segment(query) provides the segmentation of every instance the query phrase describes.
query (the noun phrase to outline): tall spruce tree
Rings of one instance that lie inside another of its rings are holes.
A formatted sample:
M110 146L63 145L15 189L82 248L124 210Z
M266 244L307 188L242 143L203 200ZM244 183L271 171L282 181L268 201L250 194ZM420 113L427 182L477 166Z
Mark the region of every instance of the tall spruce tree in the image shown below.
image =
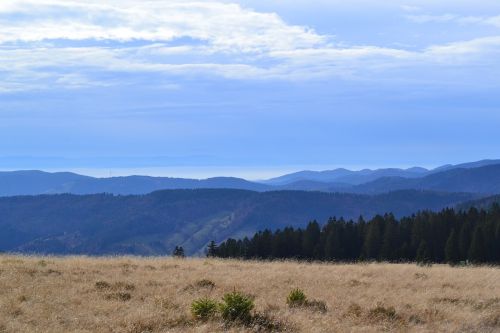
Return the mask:
M494 262L499 263L500 263L500 213L497 217L497 222L496 220L497 227L496 225L495 240L495 251L493 257Z
M215 242L215 241L212 240L207 247L206 256L209 257L213 257L217 256L217 246Z
M455 264L459 262L460 260L460 254L458 244L458 237L457 232L453 228L446 242L445 249L445 261L451 264Z
M431 261L430 254L430 252L428 244L425 240L422 240L417 250L416 259L417 262L420 263L427 263Z
M338 226L332 226L329 231L326 238L325 251L325 258L328 260L340 260L345 259L341 242L341 236L340 231Z
M308 225L303 235L302 246L302 254L305 259L315 259L317 246L319 245L320 235L320 229L319 224L315 221L311 221Z
M382 242L381 229L382 217L378 216L372 221L368 224L367 228L367 232L364 243L364 257L367 259L378 259Z
M461 258L468 258L471 240L472 228L472 224L467 218L462 225L462 226L459 237L459 246L460 254Z
M185 257L185 253L183 247L181 246L176 246L173 252L173 256L176 257L181 258Z
M388 215L385 219L386 220L384 233L382 243L380 257L382 260L393 261L399 258L399 254L398 252L399 248L398 239L398 227L397 223L392 215Z
M483 234L481 229L478 225L474 231L474 232L471 243L468 257L471 262L476 263L481 263L485 261L485 256L486 258L484 239Z

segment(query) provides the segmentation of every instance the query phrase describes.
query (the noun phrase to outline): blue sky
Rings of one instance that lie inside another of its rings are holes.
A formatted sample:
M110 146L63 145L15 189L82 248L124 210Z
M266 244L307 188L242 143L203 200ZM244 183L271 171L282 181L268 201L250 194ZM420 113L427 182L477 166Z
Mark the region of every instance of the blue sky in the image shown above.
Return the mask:
M267 1L144 1L11 0L0 2L0 169L72 170L97 175L140 173L198 177L226 175L260 178L304 168L428 166L499 157L500 137L500 2L487 0L471 1L321 0Z

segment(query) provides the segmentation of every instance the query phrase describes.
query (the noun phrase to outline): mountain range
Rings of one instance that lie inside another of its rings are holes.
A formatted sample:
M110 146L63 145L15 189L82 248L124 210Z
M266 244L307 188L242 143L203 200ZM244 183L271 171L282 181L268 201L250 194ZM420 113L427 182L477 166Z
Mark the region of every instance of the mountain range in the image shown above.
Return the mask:
M319 172L304 171L258 182L228 177L219 177L200 180L191 179L139 176L96 178L67 172L53 173L38 171L0 172L0 251L55 254L88 254L92 255L111 254L159 255L170 254L174 246L182 245L188 254L201 254L210 240L221 242L229 237L238 238L251 235L258 230L283 228L287 226L303 227L308 221L315 219L323 223L332 216L356 219L361 215L368 217L389 212L398 216L409 215L421 210L437 210L447 207L458 207L462 209L472 206L486 207L500 200L500 160L486 160L462 165L448 165L431 170L422 168L365 170L355 171L340 169Z
M140 176L97 178L66 172L52 173L37 171L22 171L0 172L0 196L51 194L59 194L63 193L80 194L110 193L119 195L144 194L159 190L172 189L217 189L228 188L263 192L282 190L337 192L346 193L371 194L384 193L404 189L429 190L448 192L466 192L487 195L500 193L500 160L484 160L477 162L455 165L447 165L431 170L417 167L406 169L384 169L352 171L345 169L339 169L324 171L302 171L263 181L249 181L241 178L225 177L218 177L199 180L193 179Z
M462 193L444 193L409 190L375 195L347 194L299 191L279 191L259 192L229 189L200 189L196 190L163 190L144 195L119 196L107 194L77 195L68 194L6 197L0 198L0 251L31 253L100 255L105 254L168 255L176 245L182 245L188 254L202 253L209 241L222 241L229 237L237 238L251 235L258 230L283 228L287 226L303 226L309 221L315 219L322 223L332 216L356 219L361 215L369 218L376 214L391 212L398 216L408 215L423 209L437 210L475 199L478 195Z

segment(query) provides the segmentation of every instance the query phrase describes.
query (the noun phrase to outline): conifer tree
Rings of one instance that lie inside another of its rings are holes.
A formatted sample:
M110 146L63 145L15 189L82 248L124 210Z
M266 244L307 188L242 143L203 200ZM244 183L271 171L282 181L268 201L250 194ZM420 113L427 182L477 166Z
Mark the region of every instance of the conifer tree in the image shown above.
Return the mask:
M468 220L465 220L465 221L462 225L459 238L459 245L460 257L462 258L466 258L468 257L471 239L471 235L472 231L471 224Z
M453 264L455 264L459 262L460 258L460 256L458 244L458 237L457 232L453 228L447 240L445 247L445 259L448 263Z
M480 263L485 261L485 249L484 240L481 228L477 226L474 231L469 251L469 255L468 257L470 261L476 263Z
M326 239L325 250L325 258L328 260L339 260L344 259L342 246L341 242L340 233L337 229L339 227L333 226L329 231Z
M499 263L500 263L500 213L497 217L497 223L495 235L495 250L493 257L494 262Z
M185 257L185 255L184 250L182 246L176 246L173 252L173 256L176 257L181 258Z
M428 245L426 241L424 240L422 240L417 250L416 259L417 262L420 263L428 263L430 260L430 253Z
M315 221L311 221L308 225L303 235L302 248L302 255L307 259L314 259L316 247L319 243L320 237L320 229L319 224Z
M398 250L398 234L397 229L398 227L392 215L390 215L386 220L386 225L383 237L380 256L381 259L391 261L395 260L399 257Z
M206 252L207 257L213 257L217 256L217 246L215 242L215 241L212 240L207 247L207 254Z
M364 254L366 259L378 259L379 254L381 245L381 226L380 228L381 220L380 222L381 216L375 218L375 220L368 223L367 229L367 233L365 238L364 247Z

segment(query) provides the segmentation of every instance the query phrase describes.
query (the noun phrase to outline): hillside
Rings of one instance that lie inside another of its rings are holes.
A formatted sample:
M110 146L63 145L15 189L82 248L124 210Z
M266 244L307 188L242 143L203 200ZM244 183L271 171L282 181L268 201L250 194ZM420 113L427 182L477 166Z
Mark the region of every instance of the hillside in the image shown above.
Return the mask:
M495 194L500 193L500 165L496 164L474 168L461 168L453 169L431 174L421 178L384 177L371 182L353 187L349 190L350 192L367 194L372 193L382 193L388 191L408 189L453 192L463 192L487 194Z
M356 185L371 181L383 177L397 177L395 176L411 178L420 177L428 173L428 169L415 167L414 168L404 169L391 168L385 169L375 169L377 170L366 169L355 171L349 170L342 168L332 170L320 171L301 171L270 179L264 182L264 183L272 185L279 185L283 186L292 183L303 181L312 181L326 183L343 183L351 185Z
M304 226L309 220L316 219L323 224L331 215L357 219L360 214L369 217L379 213L392 212L397 216L407 215L422 209L435 210L476 198L469 194L452 194L416 191L402 191L373 196L316 192L284 191L262 193L249 191L208 189L204 190L176 190L160 191L145 195L127 196L99 195L51 195L8 197L0 198L0 251L11 251L68 254L138 254L142 255L169 254L176 245L183 245L189 254L202 251L210 240L221 241L229 237L243 237L265 228L277 229L287 226Z
M500 195L493 195L495 196L491 196L478 199L470 201L467 201L458 205L457 204L457 209L463 210L467 210L471 208L472 207L474 207L478 209L488 209L492 207L492 205L496 204L500 204Z
M325 183L342 183L352 185L358 185L386 177L415 178L420 178L429 175L455 169L469 169L500 164L500 160L482 160L480 161L465 163L455 165L449 164L438 167L434 169L428 169L420 167L414 167L406 169L393 168L371 169L365 169L356 171L340 168L332 170L316 171L301 171L280 176L264 181L264 183L272 185L279 185L283 186L292 183L303 181L311 181Z
M352 171L345 169L318 172L312 171L303 171L260 182L231 177L217 177L205 179L194 179L144 176L135 176L100 178L89 177L67 172L51 173L39 171L24 171L0 172L0 196L51 194L59 194L63 193L80 194L110 193L120 195L145 194L160 190L175 189L237 189L263 192L287 190L335 192L368 194L383 193L404 189L478 193L485 195L500 194L500 165L498 161L488 160L453 166L445 166L432 170L420 168L400 169L385 169Z
M82 332L104 333L113 332L135 333L226 332L272 332L268 324L274 325L274 332L479 332L493 333L500 331L500 269L493 267L451 267L443 265L422 268L412 264L329 264L286 262L263 262L205 259L139 258L125 257L100 258L78 257L29 257L0 255L0 332L49 332L53 333ZM255 305L252 313L260 316L253 326L227 326L217 317L206 322L196 320L190 312L191 302L206 296L221 302L223 295L235 290L253 296ZM289 307L286 303L287 296L293 288L301 288L309 299L324 307Z
M59 194L63 193L82 194L111 193L119 195L138 194L146 194L157 190L170 189L229 188L257 191L271 190L269 186L262 184L248 181L243 179L230 177L218 177L199 180L193 179L161 177L139 176L100 178L89 177L67 172L63 172L51 173L39 171L13 171L11 172L0 172L0 196L32 195L45 194Z

